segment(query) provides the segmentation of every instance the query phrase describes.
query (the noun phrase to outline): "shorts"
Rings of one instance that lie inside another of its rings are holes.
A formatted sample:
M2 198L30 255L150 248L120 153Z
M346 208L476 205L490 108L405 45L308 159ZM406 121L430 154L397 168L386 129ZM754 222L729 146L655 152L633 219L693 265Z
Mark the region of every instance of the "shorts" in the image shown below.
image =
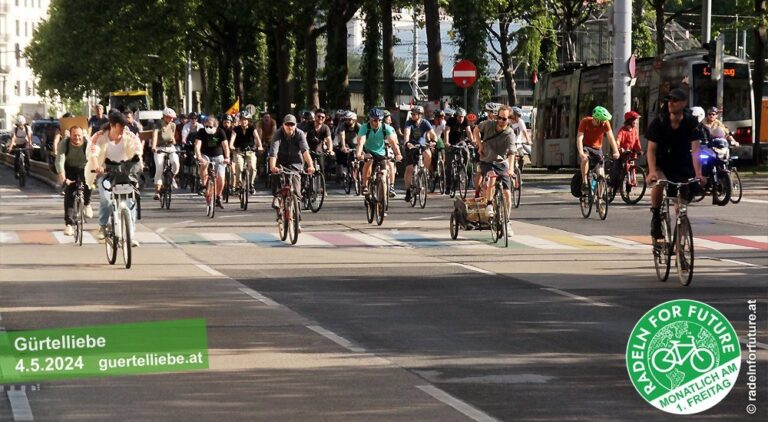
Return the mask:
M409 149L407 147L409 144L406 144L405 154L404 155L405 166L415 165L418 163L419 157L421 153L421 148L417 145ZM415 144L410 144L411 146Z
M590 164L590 168L598 164L603 165L603 154L602 150L597 149L590 147L584 146L583 151L588 157Z
M506 161L497 162L491 163L480 162L479 165L480 171L483 176L492 170L496 175L496 177L501 179L502 184L503 188L508 190L511 185L511 180L510 180L508 167Z
M365 156L365 160L372 159L374 163L376 163L384 161L388 158L385 152L385 155L380 155L376 154L365 148L363 150Z
M217 164L217 172L219 176L223 178L225 175L225 170L224 159L223 155L214 156L212 158L202 154L202 163L208 163L212 162Z

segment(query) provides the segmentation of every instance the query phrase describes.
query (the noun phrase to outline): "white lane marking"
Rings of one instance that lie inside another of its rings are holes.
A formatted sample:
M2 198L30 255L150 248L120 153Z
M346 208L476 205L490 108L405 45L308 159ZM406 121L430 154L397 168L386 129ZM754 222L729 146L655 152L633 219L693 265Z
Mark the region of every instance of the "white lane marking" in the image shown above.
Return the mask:
M614 305L609 304L602 302L596 301L586 297L573 294L559 289L553 288L542 288L542 290L546 290L557 294L588 303L595 306L604 307L613 307Z
M0 231L0 244L15 244L20 243L20 239L17 233L12 231Z
M735 236L735 237L743 239L761 243L768 243L768 235L748 235L740 236L742 235L738 236Z
M431 217L427 217L419 218L419 220L434 220L438 219L445 218L445 216L429 216Z
M744 266L755 268L768 268L768 267L759 265L731 259L721 258L702 256L701 259L704 259L724 262Z
M746 246L729 244L710 240L697 237L694 237L694 246L714 250L750 250L754 250L757 248L751 248Z
M755 342L755 345L759 348L765 349L768 350L768 344L763 343L759 342ZM741 343L745 345L745 346L748 345L748 339L747 337L743 337L742 339L741 337Z
M538 249L554 249L575 250L579 249L574 247L567 245L562 244L552 241L529 235L516 235L511 239L515 242Z
M355 353L366 353L364 348L353 345L353 343L346 339L320 326L316 325L306 325L307 328L323 336L346 349Z
M26 393L26 389L23 387L19 390L10 390L6 393L10 403L14 421L35 421L32 412Z
M13 218L13 216L2 216L1 218L0 216L0 220L4 220Z
M178 225L192 223L196 221L194 220L186 220L184 221L173 223L174 225Z
M768 200L762 200L746 198L744 198L743 197L742 202L750 203L763 204L768 204Z
M220 233L200 233L200 236L206 240L215 243L247 243L244 239L234 233L218 232Z
M450 263L450 265L459 267L472 271L488 275L496 275L496 273L480 268L470 265L459 263Z
M463 401L432 385L421 385L415 387L441 402L453 408L474 421L491 422L499 421L471 405Z
M270 299L256 291L252 289L248 288L239 288L239 290L253 298L259 301L268 306L273 307L278 307L282 305Z
M587 236L583 235L576 235L575 237L580 239L613 247L621 249L634 250L640 250L651 249L651 246L638 243L633 241L612 236L602 235Z
M156 233L161 234L165 232L167 228L165 227L161 227L156 230Z
M195 264L197 268L198 268L213 276L220 277L226 277L225 275L206 265L201 263Z

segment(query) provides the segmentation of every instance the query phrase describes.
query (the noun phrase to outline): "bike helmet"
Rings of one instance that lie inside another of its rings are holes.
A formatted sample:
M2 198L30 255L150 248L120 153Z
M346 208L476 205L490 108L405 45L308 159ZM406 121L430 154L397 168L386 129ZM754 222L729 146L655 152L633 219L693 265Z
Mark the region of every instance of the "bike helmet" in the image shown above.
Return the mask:
M433 118L444 117L445 117L446 113L442 110L435 110L434 113Z
M357 115L356 113L351 111L348 111L344 113L343 118L346 120L355 120L357 119Z
M624 120L627 121L633 120L638 118L642 116L641 115L635 111L631 110L624 114Z
M457 108L454 115L457 116L461 116L465 117L467 114L466 110L462 108Z
M421 106L417 106L414 106L411 111L412 114L424 114L424 108Z
M485 110L488 112L496 114L501 106L502 106L502 104L493 102L489 102L485 104Z
M191 119L196 119L200 116L195 112L191 112L188 114L188 118Z
M162 115L165 116L167 116L172 118L176 118L177 116L175 111L171 108L166 108L162 111Z
M233 122L234 120L233 116L229 114L224 114L221 119L222 122Z
M25 117L20 115L21 116L17 116L15 121L17 125L22 125L26 124L26 120Z
M304 119L309 121L314 120L314 114L312 111L308 110L307 110L302 113L302 116Z
M391 116L391 112L388 110L384 109L383 112L382 110L384 118L389 117Z
M240 119L242 119L251 120L252 116L251 115L248 111L243 111L239 113Z
M610 121L612 118L612 116L609 111L605 108L601 106L597 106L593 109L592 116L593 118L599 121L604 122Z
M520 117L522 117L522 110L520 107L514 106L512 108L512 113L517 116Z
M705 111L702 107L696 106L691 108L691 112L692 116L697 118L698 122L702 122L704 120L705 116Z
M374 108L369 111L369 118L377 120L382 120L384 117L384 112L378 108Z

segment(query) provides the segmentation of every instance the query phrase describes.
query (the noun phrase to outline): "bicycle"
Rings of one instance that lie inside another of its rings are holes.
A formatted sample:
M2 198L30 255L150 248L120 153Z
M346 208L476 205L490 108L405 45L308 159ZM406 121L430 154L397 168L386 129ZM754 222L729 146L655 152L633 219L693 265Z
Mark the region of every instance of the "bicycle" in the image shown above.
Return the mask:
M443 153L435 148L433 151L436 156L435 165L435 172L430 172L429 181L429 192L434 192L438 189L441 195L445 192L446 179L445 178L445 163L443 157Z
M676 367L684 364L689 361L692 368L699 373L704 373L710 371L715 365L716 361L713 352L705 348L700 348L696 345L694 336L687 336L691 342L687 344L683 344L678 340L670 340L672 348L660 348L654 352L651 358L651 363L656 371L663 373L667 373L671 371ZM681 354L680 349L685 347L689 348L687 353Z
M352 191L352 187L354 187L355 195L360 195L361 189L362 169L359 162L356 157L351 157L348 161L344 175L344 189L346 194L348 194Z
M241 158L240 159L243 163L242 169L240 170L239 183L240 188L238 193L240 205L240 208L245 211L248 206L249 196L253 189L253 185L251 182L252 178L257 170L258 166L252 169L248 169L248 153L254 151L251 147L246 147L237 152Z
M114 265L116 261L117 249L121 248L124 264L126 269L130 268L132 263L132 236L134 232L133 221L130 214L130 210L136 207L135 199L138 195L137 188L137 180L126 171L123 163L119 163L116 172L112 172L106 177L101 182L104 189L109 192L109 201L111 209L105 231L105 244L107 261L110 265ZM127 205L130 199L131 205Z
M277 174L282 178L281 188L278 193L278 207L276 211L277 215L278 231L282 241L288 239L292 245L296 243L298 239L300 219L300 208L298 195L293 188L292 177L303 174L302 172L289 171L281 168Z
M694 254L693 235L690 222L687 216L687 200L682 196L683 187L689 188L698 180L690 178L687 182L677 183L662 179L657 181L663 188L662 206L660 210L661 229L663 237L659 239L652 239L652 247L656 271L658 279L663 282L667 280L671 266L671 258L674 253L676 259L676 267L680 283L684 286L688 286L692 280L694 269ZM676 217L674 230L671 226L670 205L674 201ZM676 191L674 198L670 197L668 191L670 187L674 187Z
M733 165L731 160L728 167L730 173L731 185L731 191L730 202L734 204L738 204L742 198L742 186L740 177L737 168ZM732 159L736 159L738 157L732 157Z
M169 156L171 153L164 151L157 151L157 154L161 154L166 155L163 161L162 180L162 184L159 192L161 209L170 209L171 200L172 198L173 182L174 176L173 174Z
M701 192L694 196L693 202L699 202L711 192L713 205L724 206L728 204L732 195L732 191L733 183L730 172L730 158L728 149L712 148L703 145L700 152L701 172L706 177L706 181L702 188Z
M511 196L512 204L515 208L519 208L521 199L522 185L522 174L521 167L522 165L520 159L515 159L514 162L515 164L510 175L511 183L512 185L510 190Z
M225 203L229 203L229 198L230 192L232 188L231 180L232 176L231 163L226 163L228 164L224 164L225 168L224 183L224 187L222 191L222 199Z
M589 155L589 168L587 174L587 191L580 194L580 208L584 218L588 218L591 213L593 205L594 205L601 220L605 220L608 212L608 194L607 183L605 177L599 174L598 167L600 157L593 155Z
M326 184L324 175L321 167L319 167L319 157L325 154L319 154L315 152L311 152L314 168L317 170L311 174L306 174L302 176L302 205L304 209L308 209L315 213L319 212L323 204L326 193Z
M504 247L508 247L508 224L509 220L508 209L504 200L503 191L503 186L501 178L491 171L484 175L480 195L481 199L486 195L482 192L488 184L489 180L493 180L494 186L494 194L492 200L493 214L490 218L489 225L492 240L495 244L502 238L504 242Z
M18 181L19 187L21 188L25 187L28 174L29 174L29 169L27 168L27 164L26 151L30 149L28 146L24 148L15 148L18 152L16 155L14 164L15 170L16 168L15 176Z
M369 224L373 223L375 219L377 225L382 225L388 209L389 195L389 189L387 173L387 159L377 160L373 164L367 186L367 193L365 197L366 216Z
M85 184L82 179L79 177L73 181L69 180L64 181L67 184L75 183L75 190L73 191L74 199L74 244L77 246L82 246L84 225L85 223L85 202L84 198Z
M414 166L410 189L411 191L411 196L410 201L411 207L414 207L418 201L421 209L425 208L427 199L427 172L423 160L423 153L427 147L423 145L418 145L418 158L417 162Z
M454 150L450 164L451 184L449 194L451 198L455 198L457 191L462 199L466 199L468 184L466 167L467 167L466 159L469 155L469 151L465 144L461 143L454 146L448 145L448 148L454 149Z
M206 216L214 219L216 206L216 188L218 169L219 164L211 160L208 165L207 170L208 177L205 190L206 210Z

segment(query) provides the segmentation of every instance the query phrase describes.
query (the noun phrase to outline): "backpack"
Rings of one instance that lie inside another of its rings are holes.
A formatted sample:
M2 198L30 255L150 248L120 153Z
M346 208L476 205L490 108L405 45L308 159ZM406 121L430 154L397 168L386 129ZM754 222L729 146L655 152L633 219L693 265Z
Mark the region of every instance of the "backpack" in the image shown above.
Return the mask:
M367 129L366 136L366 140L369 138L372 131L370 124L366 124ZM391 128L394 132L394 128L393 128L387 124L382 122L382 133L384 133L386 131L387 127ZM386 138L385 136L385 140L386 142Z
M582 183L582 176L580 171L577 171L573 176L570 182L570 189L573 196L577 198L581 197Z

